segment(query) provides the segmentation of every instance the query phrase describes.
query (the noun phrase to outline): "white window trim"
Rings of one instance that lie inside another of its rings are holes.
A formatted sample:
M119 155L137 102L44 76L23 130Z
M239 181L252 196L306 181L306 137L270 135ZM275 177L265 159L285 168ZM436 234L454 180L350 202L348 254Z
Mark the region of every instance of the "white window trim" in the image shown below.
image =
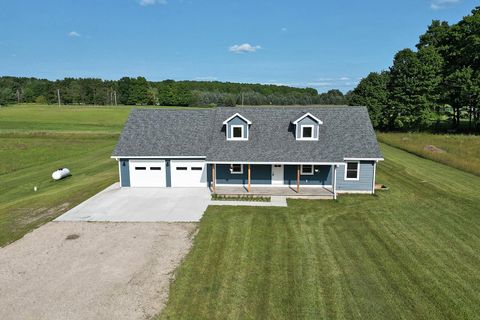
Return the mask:
M242 125L230 125L230 138L226 139L229 140L248 140L248 129L243 128L246 126ZM237 127L241 128L242 132L242 136L243 137L239 138L234 137L233 132L234 132L234 128L239 128ZM245 130L247 130L246 134L245 131ZM244 137L245 136L247 137Z
M360 175L360 161L347 161L345 164L344 176L344 180L347 181L359 181ZM348 163L357 163L357 177L355 178L347 178L347 175Z
M314 173L314 165L301 165L301 170L300 174L303 175L312 175L313 177ZM309 172L305 173L304 170L304 166L311 166L312 170L313 171Z
M233 169L233 164L231 164L230 167L230 173L233 174L243 174L243 170L244 166L245 165L241 164L240 163L241 171L237 172L234 172Z
M315 125L309 124L303 124L305 125L300 125L300 136L298 140L317 140L319 139L315 138ZM308 127L312 128L312 137L303 137L303 129L304 127Z

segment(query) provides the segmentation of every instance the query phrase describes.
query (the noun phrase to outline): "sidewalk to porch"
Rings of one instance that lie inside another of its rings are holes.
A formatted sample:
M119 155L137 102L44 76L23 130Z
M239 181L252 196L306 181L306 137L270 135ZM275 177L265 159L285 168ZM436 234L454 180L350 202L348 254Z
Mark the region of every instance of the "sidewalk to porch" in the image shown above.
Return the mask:
M271 187L265 186L259 187L251 186L251 192L248 192L247 186L242 186L239 185L235 186L217 186L214 193L222 195L254 195L263 196L267 195L272 196L285 196L289 198L299 198L322 199L334 199L334 194L331 188L321 187L302 187L298 193L294 187L287 186L279 187Z

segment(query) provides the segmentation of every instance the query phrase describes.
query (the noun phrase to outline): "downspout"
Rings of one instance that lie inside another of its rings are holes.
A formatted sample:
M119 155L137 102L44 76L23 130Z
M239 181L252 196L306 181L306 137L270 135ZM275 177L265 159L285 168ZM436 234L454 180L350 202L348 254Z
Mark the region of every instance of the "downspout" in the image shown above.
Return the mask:
M334 200L338 199L337 198L336 187L336 173L337 165L335 165L337 164L333 165L333 192Z
M372 183L372 194L375 194L375 188L376 172L376 167L377 161L375 161L374 164L373 174Z

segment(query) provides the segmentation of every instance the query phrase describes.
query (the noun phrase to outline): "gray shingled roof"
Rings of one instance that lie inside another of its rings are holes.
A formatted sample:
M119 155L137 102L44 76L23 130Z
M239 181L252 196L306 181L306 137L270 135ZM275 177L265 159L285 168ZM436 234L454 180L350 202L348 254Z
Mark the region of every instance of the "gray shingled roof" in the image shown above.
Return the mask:
M222 108L199 110L138 109L131 112L113 156L205 156L208 161L297 162L340 162L347 158L382 158L366 107L243 107L241 108ZM320 137L318 141L295 141L292 120L307 112L322 120L324 125L320 125ZM252 121L248 141L227 141L225 135L224 121L237 112Z

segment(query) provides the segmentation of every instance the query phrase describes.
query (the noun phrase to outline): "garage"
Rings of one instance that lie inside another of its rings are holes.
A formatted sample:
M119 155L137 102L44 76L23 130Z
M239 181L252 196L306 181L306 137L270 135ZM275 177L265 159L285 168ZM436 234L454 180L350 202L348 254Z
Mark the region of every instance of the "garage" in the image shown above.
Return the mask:
M206 165L204 161L179 160L171 160L171 183L172 187L207 187L207 174Z
M131 187L166 187L166 175L165 160L129 160L130 183Z

